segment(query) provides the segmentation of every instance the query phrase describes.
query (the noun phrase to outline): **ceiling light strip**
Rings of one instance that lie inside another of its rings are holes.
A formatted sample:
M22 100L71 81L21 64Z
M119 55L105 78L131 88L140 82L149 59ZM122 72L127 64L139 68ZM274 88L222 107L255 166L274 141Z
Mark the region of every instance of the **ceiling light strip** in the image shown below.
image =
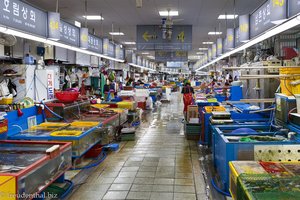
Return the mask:
M285 31L290 29L298 25L300 25L300 15L298 14L299 15L295 16L281 24L276 26L271 29L266 31L260 35L252 39L246 43L233 50L226 53L212 61L195 70L198 71L207 67L219 61L232 55L236 53L252 46L264 40L274 36Z
M37 36L31 35L33 34L29 34L19 31L15 30L5 27L0 27L0 32L7 34L9 34L22 38L32 40L38 42L45 43L45 44L57 46L63 48L86 54L104 58L118 62L122 62L121 63L125 62L125 60L123 60L107 56L97 53L82 49L81 48L72 46L55 41L45 38Z

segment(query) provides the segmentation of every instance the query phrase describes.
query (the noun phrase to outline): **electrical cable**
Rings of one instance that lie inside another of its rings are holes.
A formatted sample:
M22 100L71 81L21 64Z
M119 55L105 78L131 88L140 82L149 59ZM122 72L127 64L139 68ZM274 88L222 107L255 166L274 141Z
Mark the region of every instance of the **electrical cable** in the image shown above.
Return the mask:
M221 194L226 196L231 197L231 194L228 193L220 189L215 183L213 178L211 178L211 183L214 189Z
M64 199L65 198L70 194L74 187L74 183L70 180L65 179L65 183L66 182L70 184L68 188L65 192L65 193L60 196L61 199Z
M42 101L41 102L49 112L60 119L62 119L66 122L68 122L68 121L64 119L65 118L59 115L53 111Z

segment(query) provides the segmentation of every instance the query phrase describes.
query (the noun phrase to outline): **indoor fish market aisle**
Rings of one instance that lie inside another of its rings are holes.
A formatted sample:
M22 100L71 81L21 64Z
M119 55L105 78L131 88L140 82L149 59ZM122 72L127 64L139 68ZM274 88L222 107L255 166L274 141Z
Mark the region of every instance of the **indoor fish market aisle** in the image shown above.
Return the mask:
M137 141L132 141L121 144L120 151L109 155L105 161L93 173L76 191L71 198L72 200L79 199L151 199L156 200L161 199L166 200L173 199L180 200L207 199L205 184L199 163L199 158L196 141L188 141L184 136L182 119L183 117L181 95L174 93L171 103L163 104L152 113L145 114L145 118L143 123L136 133L137 137Z

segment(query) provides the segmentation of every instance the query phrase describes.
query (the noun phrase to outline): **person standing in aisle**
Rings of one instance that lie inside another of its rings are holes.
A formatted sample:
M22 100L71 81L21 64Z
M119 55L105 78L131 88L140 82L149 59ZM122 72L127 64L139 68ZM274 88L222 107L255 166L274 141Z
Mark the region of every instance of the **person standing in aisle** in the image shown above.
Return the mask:
M187 109L189 105L193 105L194 103L194 99L193 94L194 96L194 90L191 86L190 82L186 81L186 82L183 88L182 89L181 93L183 94L184 111L184 115L186 119L186 117Z

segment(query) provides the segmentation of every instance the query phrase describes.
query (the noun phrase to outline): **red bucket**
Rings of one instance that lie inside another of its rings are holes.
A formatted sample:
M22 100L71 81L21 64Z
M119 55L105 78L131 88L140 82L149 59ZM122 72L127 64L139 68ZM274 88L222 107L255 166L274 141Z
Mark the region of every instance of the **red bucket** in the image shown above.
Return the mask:
M80 93L75 91L59 91L55 93L56 98L60 101L64 103L70 103L76 101L78 98Z
M96 145L89 150L85 155L86 158L95 158L99 156L102 152L103 148L103 146L99 144Z

